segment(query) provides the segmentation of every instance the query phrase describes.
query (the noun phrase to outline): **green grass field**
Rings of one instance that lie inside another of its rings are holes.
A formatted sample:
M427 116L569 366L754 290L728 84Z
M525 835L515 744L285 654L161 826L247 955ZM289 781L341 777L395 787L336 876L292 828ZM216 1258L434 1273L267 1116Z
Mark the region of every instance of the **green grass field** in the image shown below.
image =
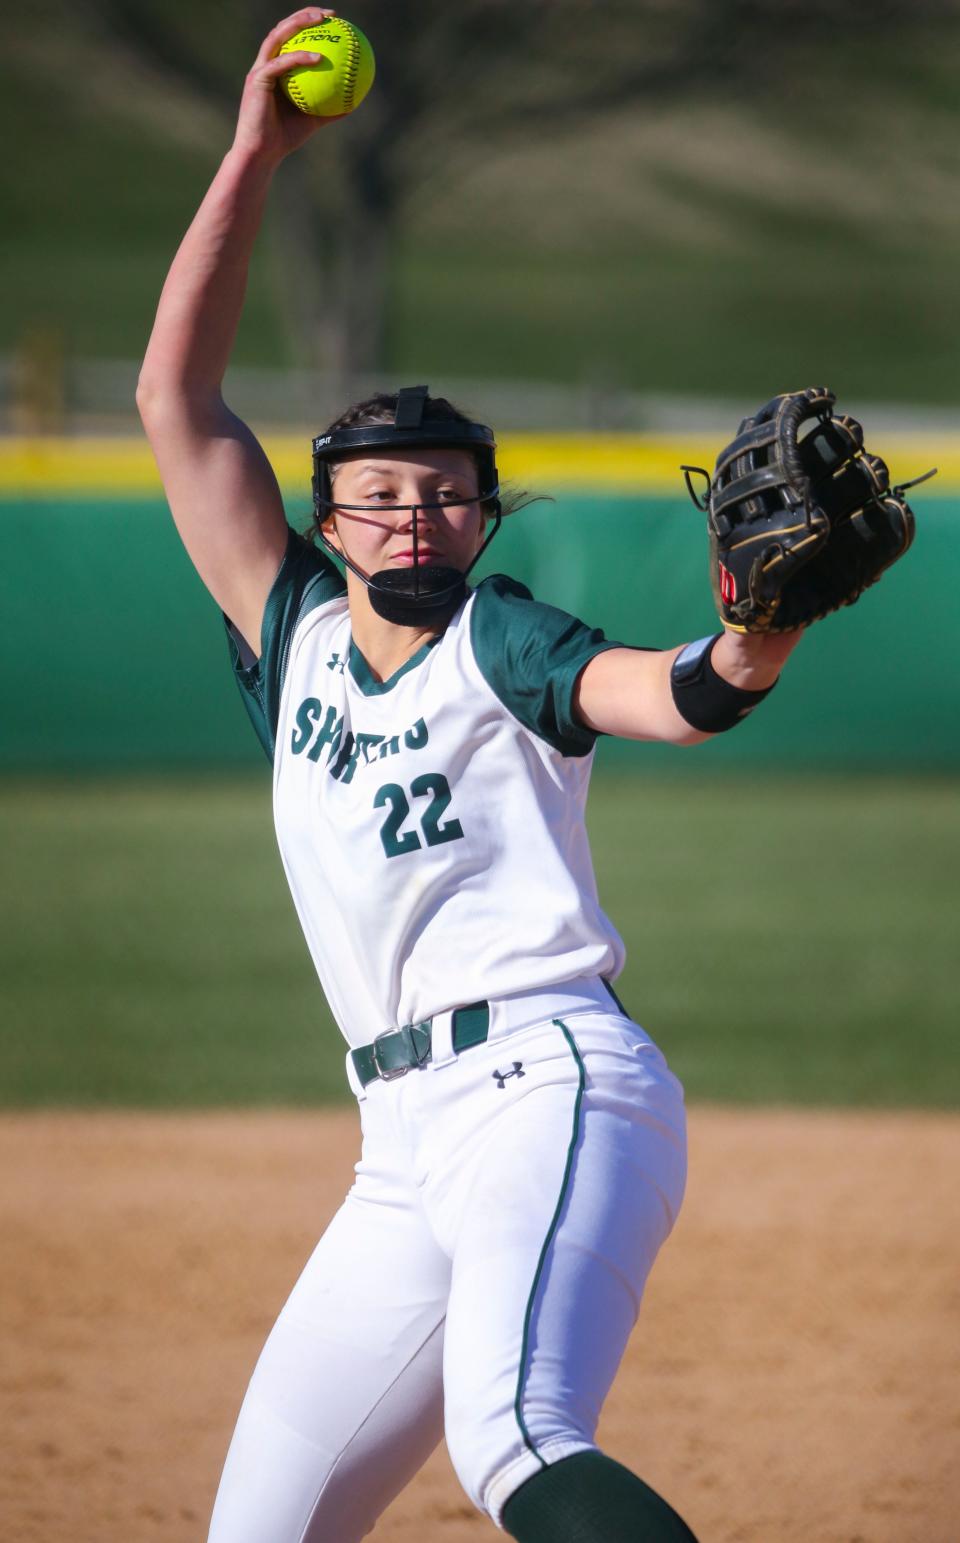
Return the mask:
M626 940L630 963L619 987L629 1009L660 1042L693 1098L739 1101L950 1107L960 1105L960 1059L956 1054L955 874L960 815L956 784L944 780L705 779L687 771L673 780L597 774L589 813L601 895ZM6 880L0 900L0 1096L7 1106L120 1104L140 1106L309 1103L345 1097L342 1047L318 988L286 890L273 840L268 780L242 777L178 782L0 783L0 826Z

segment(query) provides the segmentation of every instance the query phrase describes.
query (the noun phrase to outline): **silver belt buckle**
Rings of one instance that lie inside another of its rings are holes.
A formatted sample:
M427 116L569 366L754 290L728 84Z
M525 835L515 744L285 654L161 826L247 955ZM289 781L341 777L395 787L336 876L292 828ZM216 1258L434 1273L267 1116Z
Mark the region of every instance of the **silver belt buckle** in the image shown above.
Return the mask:
M388 1082L403 1077L411 1068L405 1064L392 1068L385 1068L381 1063L378 1052L378 1045L385 1039L395 1037L399 1031L395 1030L388 1030L375 1037L372 1046L373 1061L381 1080Z

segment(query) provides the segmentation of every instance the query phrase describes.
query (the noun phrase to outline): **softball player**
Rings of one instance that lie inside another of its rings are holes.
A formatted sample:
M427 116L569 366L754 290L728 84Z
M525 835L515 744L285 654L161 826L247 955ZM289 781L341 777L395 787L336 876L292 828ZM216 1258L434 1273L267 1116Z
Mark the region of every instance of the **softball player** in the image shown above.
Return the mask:
M226 613L237 680L274 770L274 807L281 858L321 982L347 1043L346 1074L360 1105L363 1145L355 1183L293 1289L253 1374L225 1465L209 1535L213 1543L356 1543L445 1435L459 1479L474 1503L521 1543L620 1543L693 1537L671 1506L595 1446L597 1419L636 1317L647 1274L679 1211L686 1174L682 1091L655 1045L619 1006L610 983L623 967L623 943L598 904L583 814L598 733L690 744L733 724L769 691L794 640L728 634L664 652L620 646L500 576L468 589L465 577L501 520L493 434L418 386L360 403L314 441L316 544L289 530L272 470L249 430L225 407L220 389L243 299L249 258L275 166L323 123L300 115L275 92L276 77L302 59L275 55L284 39L332 13L308 7L272 29L246 81L235 140L171 266L144 365L138 401L183 541L203 580Z

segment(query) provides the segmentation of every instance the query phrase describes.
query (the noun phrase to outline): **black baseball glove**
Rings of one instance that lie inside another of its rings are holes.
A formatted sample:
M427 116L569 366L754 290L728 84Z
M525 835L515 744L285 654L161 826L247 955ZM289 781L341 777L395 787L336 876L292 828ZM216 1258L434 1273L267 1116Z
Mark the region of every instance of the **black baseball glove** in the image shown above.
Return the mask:
M777 396L741 424L736 438L720 453L712 479L703 468L683 467L690 496L708 516L712 585L723 624L740 632L782 632L802 627L853 602L912 544L915 518L902 493L934 472L892 488L884 461L864 450L862 425L848 415L833 416L834 394L823 387ZM699 498L690 479L693 472L705 478L709 490Z

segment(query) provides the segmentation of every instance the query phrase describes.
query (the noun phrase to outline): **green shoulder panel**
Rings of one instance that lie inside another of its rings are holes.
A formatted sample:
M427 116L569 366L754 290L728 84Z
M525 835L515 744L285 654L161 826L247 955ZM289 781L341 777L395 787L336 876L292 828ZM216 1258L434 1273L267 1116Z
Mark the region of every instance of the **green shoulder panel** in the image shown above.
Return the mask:
M590 659L604 650L622 646L567 613L534 600L525 586L501 574L484 579L475 591L470 620L472 646L480 671L500 701L522 724L565 756L584 756L593 749L597 735L574 718L573 695L578 676Z
M285 554L266 603L261 633L262 654L258 660L228 617L224 616L233 668L245 706L268 759L273 760L281 694L291 640L298 623L310 612L345 593L344 578L329 558L318 548L290 529Z

